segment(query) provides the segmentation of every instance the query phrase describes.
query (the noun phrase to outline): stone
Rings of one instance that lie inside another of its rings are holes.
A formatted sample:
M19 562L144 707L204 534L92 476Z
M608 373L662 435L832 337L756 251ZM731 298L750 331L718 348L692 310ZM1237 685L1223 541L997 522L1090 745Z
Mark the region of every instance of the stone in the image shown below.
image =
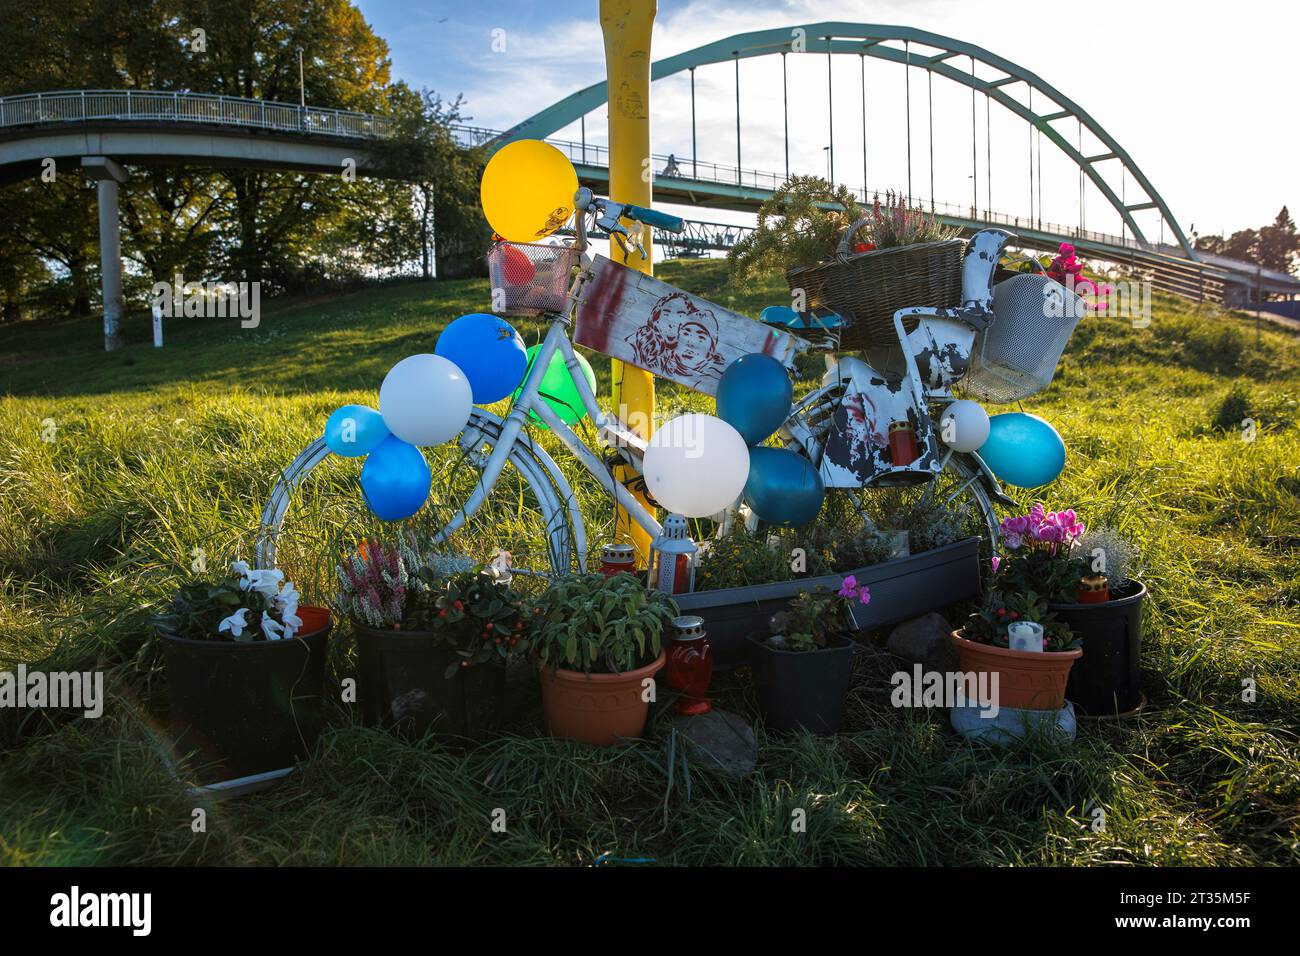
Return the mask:
M957 656L950 637L952 629L944 617L936 612L931 612L919 617L903 622L893 629L887 640L887 650L911 662L920 663L928 669L948 670L956 668Z
M735 777L742 777L754 771L757 760L757 741L753 726L737 715L714 707L710 712L700 715L677 715L672 723L687 748L688 757L692 763Z

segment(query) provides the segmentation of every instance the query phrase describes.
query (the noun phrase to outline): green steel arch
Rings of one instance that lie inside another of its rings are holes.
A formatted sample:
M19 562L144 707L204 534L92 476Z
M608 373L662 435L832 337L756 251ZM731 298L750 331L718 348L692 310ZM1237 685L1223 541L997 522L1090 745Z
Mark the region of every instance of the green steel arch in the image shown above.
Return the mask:
M766 55L796 52L866 55L903 65L922 68L983 93L1042 132L1053 143L1085 173L1127 225L1136 240L1150 244L1131 214L1140 210L1157 209L1187 255L1194 260L1198 258L1172 212L1126 151L1083 109L1036 74L978 46L930 32L908 27L840 22L822 22L739 34L651 63L651 80L658 80L695 67ZM607 83L599 82L570 95L512 127L496 142L498 146L520 138L546 138L607 101ZM1116 159L1146 195L1146 200L1127 204L1102 177L1096 165ZM1103 144L1107 152L1086 157L1052 126L1056 120L1074 118ZM1020 81L1046 96L1056 108L1046 114L1034 111L1006 93L1003 88ZM960 55L1004 74L988 81L947 63ZM940 51L933 54L916 54L884 44L890 41L919 44Z

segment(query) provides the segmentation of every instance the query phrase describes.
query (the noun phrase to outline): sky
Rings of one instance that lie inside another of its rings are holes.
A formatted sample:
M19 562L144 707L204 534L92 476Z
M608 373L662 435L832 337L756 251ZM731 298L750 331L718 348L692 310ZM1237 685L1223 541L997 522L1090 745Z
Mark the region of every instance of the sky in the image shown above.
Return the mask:
M1223 233L1269 223L1285 203L1300 217L1300 125L1295 98L1300 6L1288 0L1235 1L1101 0L1072 4L991 4L960 0L659 0L652 46L654 60L742 32L831 21L909 26L973 43L1036 74L1084 109L1128 152L1188 233ZM390 48L394 77L450 98L461 93L473 125L502 130L605 76L597 0L422 0L353 0ZM969 88L935 76L930 117L925 71L911 70L912 194L928 202L931 172L928 127L934 125L934 199L1027 216L1031 200L1028 169L1041 163L1041 219L1076 226L1080 221L1079 169L1046 139L1032 161L1030 128L995 102L986 119L984 97L977 97L975 127L977 195L973 195L971 94ZM907 190L906 92L902 67L866 59L868 187ZM741 166L778 172L785 170L780 56L741 60ZM826 55L788 56L791 171L826 175L830 120ZM736 164L735 64L729 62L696 70L698 160ZM862 65L855 56L836 56L831 66L836 181L862 185ZM691 156L689 78L685 72L652 84L652 152ZM1085 228L1118 235L1122 223L1099 191L1087 185L1082 212ZM1140 192L1114 162L1103 164L1109 183L1132 203ZM603 106L586 117L587 142L605 143L607 115ZM693 210L691 218L723 222L746 222L743 214ZM1135 214L1150 240L1161 237L1157 212ZM1084 155L1107 152L1084 131ZM1073 142L1079 134L1072 118L1056 125ZM579 140L577 123L555 134L556 139ZM1003 88L1024 102L1024 83Z

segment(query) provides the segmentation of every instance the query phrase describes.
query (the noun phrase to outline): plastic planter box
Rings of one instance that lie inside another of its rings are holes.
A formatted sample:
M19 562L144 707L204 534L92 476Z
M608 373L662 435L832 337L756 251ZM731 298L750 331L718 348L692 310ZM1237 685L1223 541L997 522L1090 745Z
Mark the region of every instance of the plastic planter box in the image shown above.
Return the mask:
M823 587L836 591L845 575L854 575L860 584L868 584L872 597L871 604L854 608L858 628L885 626L980 595L979 539L973 537L937 549L838 574L801 578L783 582L674 595L682 613L702 616L715 653L715 666L728 667L746 661L749 653L748 634L767 631L770 616L783 608L797 593Z

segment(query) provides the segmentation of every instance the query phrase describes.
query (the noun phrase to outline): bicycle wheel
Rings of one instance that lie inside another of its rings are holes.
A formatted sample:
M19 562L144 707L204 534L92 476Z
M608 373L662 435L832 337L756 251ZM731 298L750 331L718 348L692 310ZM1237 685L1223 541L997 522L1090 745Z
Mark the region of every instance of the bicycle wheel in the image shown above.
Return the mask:
M337 461L320 438L307 447L282 473L263 511L255 552L257 565L264 568L302 564L301 554L307 549L341 551L346 543L371 534L383 537L404 534L414 538L417 544L488 563L502 550L510 553L516 570L526 575L546 575L571 571L578 556L586 557L585 529L574 490L554 459L525 431L514 442L506 466L490 489L482 481L482 471L500 434L502 419L477 407L457 443L423 449L433 476L429 500L417 515L402 522L384 523L370 515L359 487L331 469L321 469L318 481L308 477L326 461ZM312 530L305 536L285 532L284 523L291 503L297 500L300 509L313 511L304 521ZM317 515L330 510L332 520L322 523ZM338 555L326 558L331 565Z

